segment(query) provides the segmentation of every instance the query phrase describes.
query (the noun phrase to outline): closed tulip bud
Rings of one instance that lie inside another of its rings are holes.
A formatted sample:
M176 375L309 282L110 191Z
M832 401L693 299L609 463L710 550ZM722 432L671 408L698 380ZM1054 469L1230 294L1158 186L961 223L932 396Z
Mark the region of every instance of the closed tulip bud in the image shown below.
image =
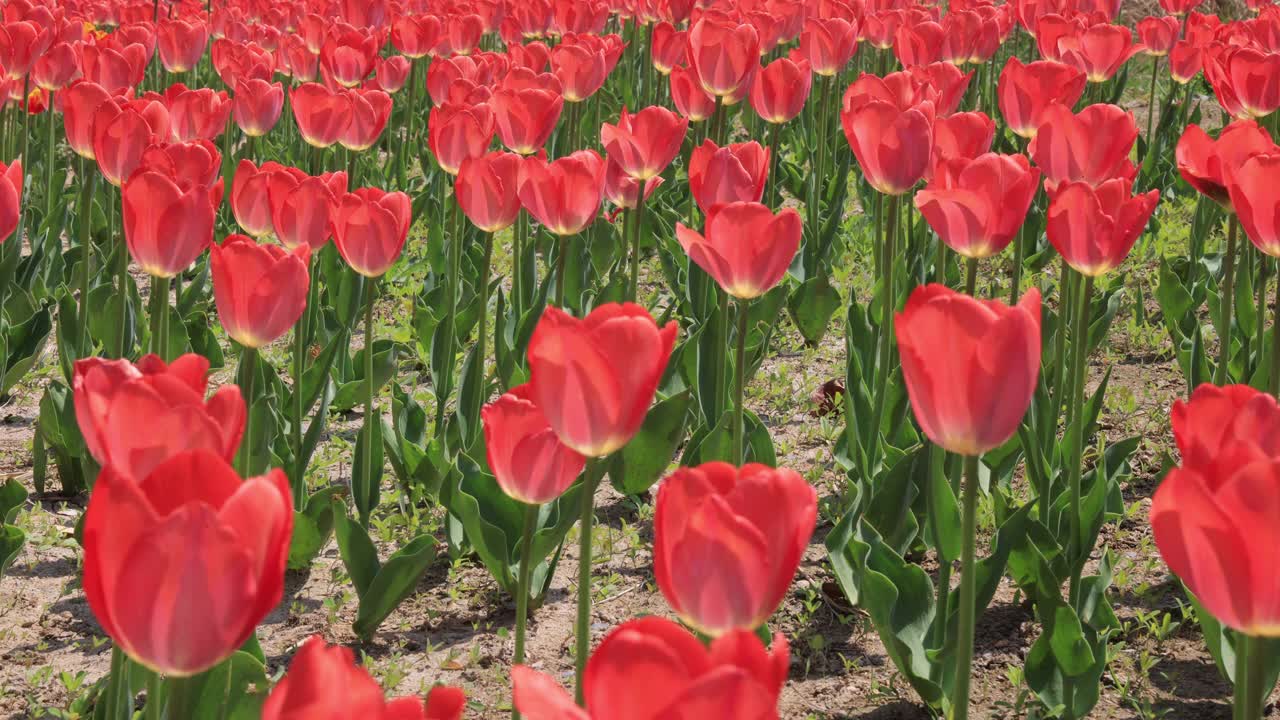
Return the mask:
M529 88L519 90L505 89L495 92L489 105L492 110L494 124L498 137L508 149L522 155L532 155L545 146L558 121L565 101L563 95L550 90Z
M1171 78L1180 85L1185 85L1190 82L1202 71L1204 64L1204 54L1202 48L1184 40L1178 40L1169 53L1169 65Z
M406 697L386 700L382 690L364 667L356 662L351 649L341 646L330 646L317 634L305 641L292 660L286 674L271 691L262 707L262 720L342 720L348 718L364 720L460 720L465 709L465 697L460 689L439 685L430 691L425 706L420 698Z
M344 92L334 92L319 83L305 83L290 90L292 111L302 139L310 145L321 148L328 148L337 142L344 129L351 122L352 110L350 97Z
M104 88L93 82L82 80L74 83L60 93L63 111L63 122L68 145L81 157L90 160L94 159L93 141L94 137L93 123L99 106L112 100L112 95Z
M412 66L408 58L401 56L393 56L388 58L380 58L375 67L375 77L378 88L393 95L402 89L408 80Z
M485 104L476 105L446 104L432 108L428 120L428 145L442 170L451 175L457 175L462 164L466 159L478 157L486 153L494 136L495 122L495 113Z
M621 210L629 210L634 209L638 206L642 186L644 197L647 200L655 190L663 185L665 180L660 176L655 176L642 183L631 178L612 160L607 160L604 184L604 196L619 209L615 212L607 214L608 221L613 222Z
M1031 168L1025 156L988 153L971 160L962 158L945 162L935 170L933 180L915 195L914 203L939 238L958 254L970 258L985 258L1001 252L1013 239L1022 225L1039 186L1040 172Z
M62 90L80 76L80 68L75 49L69 42L58 42L50 47L32 66L30 77L32 83L38 87L50 92Z
M793 61L784 57L774 61L756 73L749 96L752 107L763 120L775 124L788 122L798 116L803 109L811 91L812 77L808 60Z
M233 115L236 123L243 133L251 137L258 137L267 134L278 121L282 113L284 101L284 90L281 82L272 83L259 79L241 80L237 85L232 104Z
M1080 182L1067 183L1051 193L1045 232L1050 242L1072 268L1085 275L1098 276L1119 266L1143 231L1158 202L1159 190L1153 190L1141 195L1132 196L1130 179L1116 178L1095 186Z
M347 177L345 172L328 173L315 178L290 167L272 175L268 181L267 194L271 209L272 224L277 238L287 249L292 249L305 244L315 251L322 247L331 237L330 215L336 200L347 192Z
M472 223L484 232L495 233L512 225L518 217L521 207L519 196L519 178L522 161L521 156L511 153L495 151L475 158L468 158L462 162L455 184L455 194L459 207Z
M1041 125L1028 147L1030 158L1044 172L1047 187L1051 190L1065 182L1081 182L1097 185L1114 178L1133 178L1137 171L1128 157L1138 135L1137 126L1132 114L1115 105L1103 104L1090 105L1075 115L1064 104L1049 106L1042 115Z
M388 123L393 107L392 97L384 91L373 89L364 90L354 89L348 91L352 110L351 120L339 135L339 142L344 148L354 151L363 151L372 147L376 142Z
M802 229L801 216L793 209L784 209L775 215L765 206L755 202L735 202L713 206L708 215L704 235L676 222L676 236L691 260L711 276L725 292L736 298L750 300L765 294L782 280L799 247Z
M1198 191L1230 211L1232 205L1228 189L1228 180L1249 158L1274 151L1275 145L1267 132L1253 120L1233 122L1221 131L1216 141L1199 126L1192 124L1185 129L1176 147L1175 156L1179 172L1185 181Z
M604 457L625 446L642 425L673 349L678 329L674 321L660 329L646 310L635 304L609 304L598 305L586 318L576 319L556 307L546 307L532 335L528 352L530 394L563 444L588 457Z
M931 155L934 109L932 103L928 102L903 110L883 101L874 101L853 109L846 105L840 116L846 137L867 181L879 192L890 195L906 194L925 175Z
M417 16L406 14L398 16L392 24L390 38L393 45L406 56L415 59L426 57L440 41L443 30L440 18L432 15L421 15Z
M674 67L669 76L670 92L678 112L692 122L700 122L709 118L714 113L716 106L716 98L705 91L700 84L692 70L682 67Z
M1178 40L1181 30L1181 25L1176 18L1168 16L1161 17L1148 17L1138 22L1136 26L1139 42L1143 53L1156 57L1167 55Z
M99 475L84 518L84 592L91 611L116 645L141 665L169 677L192 676L210 668L231 655L250 638L256 625L280 602L293 522L293 509L287 476L279 468L259 477L242 480L224 459L206 450L188 450L165 460L144 476L132 477L109 465ZM147 427L157 428L155 417L144 419Z
M523 503L537 505L552 501L568 490L585 466L585 458L561 442L537 405L531 399L529 385L522 385L511 390L481 410L488 467L507 496Z
M706 93L721 98L733 95L745 85L752 71L759 66L760 44L756 30L749 24L740 24L710 16L704 16L693 25L688 35L688 56L690 66Z
M1232 204L1242 227L1255 246L1271 257L1280 257L1280 188L1277 184L1277 172L1280 168L1280 148L1272 147L1269 153L1254 155L1228 176L1228 188Z
M520 171L518 192L522 205L547 231L560 236L574 235L582 231L594 221L601 205L605 166L604 162L595 151L577 151L565 157L549 162L543 156L524 157Z
M585 44L575 43L561 43L551 50L550 61L552 71L562 84L564 100L573 103L584 101L600 89L607 77L609 69L603 49L595 49Z
M521 664L512 668L514 706L528 720L609 720L616 717L618 698L627 698L627 717L642 720L680 717L696 707L700 720L776 720L779 697L789 669L789 653L785 637L777 633L769 650L754 633L743 631L726 634L706 645L676 623L656 616L626 622L610 632L587 661L584 681L585 709L579 707L555 679Z
M263 163L260 169L249 159L242 159L237 167L232 184L229 201L238 225L248 234L256 238L266 237L273 232L273 226L268 192L269 184L276 173L285 169L283 165L270 161Z
M214 140L224 132L232 110L232 103L227 93L206 88L186 90L176 94L169 101L171 124L174 138L179 141L198 139Z
M849 21L838 18L811 18L805 21L804 28L800 36L800 52L808 62L815 74L826 76L834 76L846 67L857 48L857 27Z
M943 27L937 22L927 21L914 24L903 24L897 31L893 46L894 54L905 68L933 63L942 59L942 51L945 34Z
M1040 293L1032 288L1014 308L995 300L978 300L935 283L914 289L903 311L896 314L894 330L901 356L903 375L915 418L930 441L948 451L975 457L1002 445L1016 432L1036 389L1041 356Z
M926 179L931 179L933 175L932 168L941 163L953 160L972 159L990 151L994 139L995 124L985 113L976 111L956 114L936 119L933 130L933 151L930 163L930 172L926 172Z
M1059 104L1069 108L1075 105L1083 93L1086 83L1085 74L1069 66L1050 61L1038 61L1023 65L1016 57L1011 57L1001 72L997 90L999 108L1002 116L1011 130L1023 138L1033 138L1043 122L1043 115L1049 107Z
M257 349L269 344L290 330L304 311L309 284L310 246L303 244L290 251L275 245L259 245L254 239L241 235L230 235L220 245L214 244L210 250L210 265L219 320L229 336L244 347Z
M24 178L22 160L18 159L7 165L0 161L0 244L8 239L16 230L22 211L22 192L24 184Z
M161 106L161 117L157 122L160 127L153 129L147 118L137 109L127 106L123 108L110 101L101 104L95 114L93 140L94 156L100 171L108 182L118 187L140 166L145 150L155 142L163 142L166 138L168 117Z
M168 73L184 73L195 68L204 54L208 41L208 27L202 20L188 21L178 18L163 20L157 27L157 44L161 62Z
M357 87L371 73L381 44L378 35L353 28L344 32L331 32L320 50L320 65L322 70L338 84L346 88Z
M813 487L794 471L752 464L738 468L723 462L710 462L697 467L679 469L661 483L654 516L654 571L660 591L680 618L703 634L718 637L733 631L751 631L763 625L778 608L793 579L816 522L817 496Z
M205 449L229 461L235 457L246 422L246 408L238 386L224 385L207 399L209 361L196 354L186 354L166 365L157 355L146 355L136 363L92 357L75 362L72 384L77 424L90 454L100 465L112 467L116 473L137 479L146 478L161 462L186 450ZM139 433L140 426L153 428L153 432Z
M735 202L757 202L761 200L769 169L770 151L754 141L718 147L713 141L707 140L692 151L689 162L688 173L690 190L703 213L708 213L716 205Z
M154 277L171 278L189 267L211 243L217 208L221 203L222 180L213 187L176 181L175 177L143 167L124 182L122 194L122 214L125 239L131 255L146 273Z
M394 263L403 249L411 222L411 202L404 192L387 192L374 188L361 188L338 197L331 212L331 226L335 243L341 255L355 272L369 278L381 277Z
M600 133L601 142L610 160L616 163L630 177L638 181L645 181L662 173L679 152L687 132L688 120L665 108L652 106L630 115L624 106L617 125L603 124Z
M651 59L654 67L660 74L667 75L676 67L682 65L686 62L687 32L683 30L676 30L671 23L664 21L654 25L650 35Z

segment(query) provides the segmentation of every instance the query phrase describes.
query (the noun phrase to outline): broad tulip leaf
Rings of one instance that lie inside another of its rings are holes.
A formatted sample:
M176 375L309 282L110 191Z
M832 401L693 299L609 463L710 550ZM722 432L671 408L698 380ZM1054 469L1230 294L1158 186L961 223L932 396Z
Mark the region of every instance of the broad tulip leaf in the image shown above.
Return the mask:
M195 680L200 685L194 690L196 699L192 703L192 720L254 720L260 716L262 707L270 688L270 682L263 663L247 652L237 651L229 658Z
M12 524L18 511L25 502L28 496L26 489L16 478L10 477L0 488L0 523Z
M692 392L687 390L660 401L650 409L640 430L625 447L614 454L610 460L610 481L618 492L627 495L639 495L647 491L660 477L670 464L676 450L685 437L692 401Z
M25 534L23 530L13 525L0 525L0 578L16 558L25 543Z
M341 384L332 403L332 409L341 412L353 409L364 402L368 391L364 374L366 348L362 348L351 361L356 375L349 381ZM374 343L373 369L374 373L374 390L375 394L392 379L395 373L397 358L397 347L391 340L379 340Z
M365 639L370 638L382 622L406 599L411 595L436 556L436 542L430 535L420 535L398 550L384 563L360 598L359 607L353 629L358 636Z
M383 454L382 423L375 407L375 415L366 418L357 440L352 465L352 481L351 485L353 501L362 523L367 527L369 519L379 503L381 479L383 472Z
M381 568L376 551L364 527L350 518L347 513L345 503L339 498L334 497L333 515L335 532L341 557L358 595L362 598L372 585L377 574Z
M788 299L788 309L794 323L807 343L812 346L816 345L824 336L832 316L840 306L841 300L839 293L831 284L825 273L810 278L794 290Z

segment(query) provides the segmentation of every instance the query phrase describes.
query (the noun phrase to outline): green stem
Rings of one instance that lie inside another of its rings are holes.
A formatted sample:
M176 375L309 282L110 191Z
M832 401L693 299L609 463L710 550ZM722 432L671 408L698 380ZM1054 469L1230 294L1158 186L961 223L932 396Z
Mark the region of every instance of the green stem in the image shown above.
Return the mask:
M147 682L146 702L144 712L144 716L145 720L162 720L163 710L162 685L162 677L157 673L152 673Z
M1223 263L1223 279L1220 295L1220 301L1222 308L1222 330L1219 340L1219 362L1214 374L1214 385L1224 385L1227 381L1231 345L1234 302L1234 279L1239 223L1238 216L1233 213L1230 220L1225 257Z
M639 182L640 188L633 223L631 241L630 281L628 287L628 300L634 302L638 295L638 280L640 261L640 247L645 207L645 182Z
M293 370L293 416L291 424L292 445L294 452L294 464L291 485L295 508L303 508L306 500L306 460L303 456L303 423L305 411L303 393L307 339L312 309L318 300L318 285L315 271L314 258L309 262L308 273L310 278L306 308L294 327L292 356Z
M1269 393L1280 398L1280 266L1277 266L1277 281L1273 305L1272 342L1269 375ZM1258 321L1261 325L1263 321L1263 315L1259 315Z
M944 558L939 550L938 555L939 571L936 594L936 605L933 626L933 640L938 644L946 641L946 628L949 618L950 577L952 570L952 562ZM930 482L948 482L947 467L948 453L940 445L930 444ZM942 531L937 522L939 514L933 503L934 493L930 492L927 499L929 520L932 525L935 541L939 548Z
M365 278L365 337L364 368L366 388L364 422L365 443L366 451L363 455L364 465L363 471L366 481L371 481L373 477L373 442L374 424L381 421L374 414L375 381L373 368L374 350L374 307L376 295L376 278ZM361 519L363 525L367 528L373 509L372 506Z
M1150 155L1150 149L1154 140L1153 135L1153 122L1156 112L1156 107L1154 104L1154 99L1157 87L1158 71L1160 64L1160 57L1156 55L1153 59L1149 90L1147 127L1145 136L1148 150L1146 154Z
M746 359L746 342L749 314L748 315L749 301L740 298L737 303L737 328L735 368L736 382L735 423L734 421L735 457L736 463L740 466L746 463L745 444L745 393L746 375L745 371Z
M590 630L592 546L592 527L594 519L594 496L597 484L605 468L605 458L591 458L587 463L581 491L579 562L577 597L577 615L575 627L575 698L578 705L585 707L584 682L585 668L591 645Z
M77 206L77 212L80 216L79 235L79 242L81 254L80 299L78 336L80 340L80 355L85 358L93 353L89 337L88 324L89 305L88 301L93 253L90 240L90 228L92 220L92 212L91 208L93 188L97 178L97 173L83 158L80 163L80 173L82 186L80 200Z
M529 228L526 214L521 212L517 218L514 245L512 256L512 288L513 306L515 310L514 316L518 319L522 316L525 299L523 277L524 255L527 245Z
M196 708L194 707L198 695L197 691L203 678L202 674L190 677L172 677L166 679L165 684L167 689L166 708L166 720L185 720L194 716Z
M875 395L870 429L873 449L878 443L886 400L892 349L894 341L892 327L893 313L896 303L894 261L896 257L896 235L899 199L899 195L891 195L889 199L887 214L888 219L882 244L883 259L881 263L883 292L881 303L882 316L879 331L878 359L876 366Z
M515 645L512 665L524 664L530 579L531 575L532 547L533 536L538 517L539 505L530 504L525 506L524 521L521 549L521 557L517 585ZM512 705L512 720L519 720L520 716L519 711Z
M483 251L480 278L477 288L480 298L480 312L478 322L478 339L477 361L481 363L481 374L484 378L484 366L486 355L488 325L489 285L494 237L492 233L483 233ZM472 417L479 417L479 407L477 407ZM484 402L484 397L477 397L480 403Z
M965 293L970 296L975 297L976 290L977 258L971 257L966 257Z
M167 361L168 331L168 296L169 278L161 277L153 277L151 290L152 296L151 320L152 332L152 342L151 352Z
M559 237L557 252L556 263L555 306L564 310L565 306L566 287L565 286L566 258L570 250L571 236L564 235Z
M769 134L769 169L763 196L765 198L764 202L771 207L776 207L778 203L775 197L777 190L776 176L780 150L779 141L780 132L782 127L782 123L772 123Z
M239 373L242 392L247 411L240 458L242 463L238 469L241 476L246 478L250 476L252 468L253 439L254 435L253 426L253 406L257 371L256 364L258 353L257 348L245 347L241 354Z
M978 456L965 456L964 461L965 475L963 492L961 577L959 590L957 666L952 704L952 720L965 720L968 716L970 680L976 618L976 524L978 485Z
M45 194L46 218L52 215L55 206L54 183L54 171L56 147L55 143L54 120L55 113L51 109L46 111L46 144L45 167ZM52 234L56 238L56 234Z
M122 231L119 241L119 251L120 255L117 268L117 278L118 284L117 291L120 304L120 312L118 317L119 329L114 350L114 357L123 358L126 354L126 338L128 334L128 325L130 298L128 287L129 250ZM112 217L115 217L114 200L111 204Z
M1071 551L1068 555L1072 568L1069 586L1069 597L1072 607L1079 611L1081 573L1084 557L1089 553L1083 542L1081 520L1083 445L1086 428L1085 415L1077 411L1074 431L1070 426L1068 432L1071 440L1068 459L1070 513L1069 518ZM1088 353L1089 305L1094 282L1093 276L1085 276L1077 305L1074 326L1072 373L1072 395L1067 401L1078 407L1083 407L1085 393L1086 367Z
M1234 704L1234 719L1239 720L1261 720L1266 699L1269 693L1265 685L1265 673L1266 655L1264 639L1237 633L1236 655L1237 659Z

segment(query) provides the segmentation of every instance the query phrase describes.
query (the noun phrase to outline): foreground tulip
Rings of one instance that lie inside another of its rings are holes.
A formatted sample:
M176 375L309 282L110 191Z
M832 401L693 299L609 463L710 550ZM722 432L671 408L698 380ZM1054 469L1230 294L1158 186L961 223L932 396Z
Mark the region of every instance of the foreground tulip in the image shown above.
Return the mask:
M483 155L490 146L495 130L494 114L488 105L482 104L473 106L457 103L450 103L433 107L428 117L428 146L443 171L451 175L457 175L461 166L465 160Z
M465 711L465 697L460 689L439 685L428 694L425 706L421 698L407 697L385 700L382 690L364 667L356 663L353 652L348 647L327 645L319 635L308 638L293 658L285 675L268 696L262 709L262 720L455 720L459 720Z
M1268 154L1257 154L1247 160L1234 172L1229 175L1228 188L1231 200L1241 226L1257 248L1269 256L1280 257L1280 186L1276 183L1280 175L1276 174L1280 167L1280 148L1273 147Z
M718 204L737 202L758 202L762 198L770 164L770 151L754 141L720 147L710 140L706 140L703 144L692 151L689 162L688 177L690 190L703 213L707 213Z
M774 124L786 123L797 117L803 109L811 91L812 77L808 61L802 60L796 62L784 57L774 61L756 73L749 96L752 107L764 121Z
M168 113L160 106L156 124L161 127L153 128L146 115L132 106L119 107L113 102L103 102L95 114L93 138L93 154L99 170L108 182L118 187L140 166L145 150L154 143L167 141Z
M734 630L751 631L763 625L783 601L816 525L817 496L813 487L796 472L752 463L739 468L719 461L692 468L681 468L662 482L657 498L654 519L654 572L660 591L681 619L702 633L716 638Z
M268 133L278 121L282 113L284 101L284 90L281 82L271 83L257 78L239 82L232 103L232 109L235 122L244 134L251 137L259 137Z
M593 222L600 209L605 168L604 162L596 152L587 150L575 152L565 157L549 162L540 157L528 157L522 163L519 181L519 197L524 208L551 233L561 236L571 236L580 232Z
M275 245L261 245L251 238L241 235L233 235L210 248L210 265L219 320L230 337L247 348L259 349L282 336L295 324L305 308L309 282L310 247L304 243L291 252Z
M256 238L266 237L272 233L273 227L268 191L270 183L277 173L286 170L283 166L271 161L264 162L260 168L248 159L242 159L236 169L229 198L229 202L238 225L248 234Z
M256 625L280 602L293 521L293 509L285 474L277 469L264 476L242 480L223 458L206 450L189 450L169 458L141 477L133 477L109 464L98 477L84 520L84 589L87 602L104 630L125 653L147 668L170 677L190 676L208 669L229 656L248 640ZM156 428L154 417L143 422Z
M161 62L168 73L184 73L195 68L204 54L208 41L208 25L200 20L189 22L179 18L162 21L157 28L157 47Z
M1127 61L1143 50L1142 46L1133 44L1132 31L1126 26L1104 23L1099 23L1081 31L1071 32L1058 40L1058 60L1083 72L1090 83L1100 83L1111 79Z
M131 255L146 273L154 277L171 278L189 267L211 243L217 208L221 200L222 184L220 179L216 186L180 184L164 173L143 168L124 183L122 195L122 215L126 241Z
M455 197L460 208L472 223L485 233L496 233L514 224L521 209L518 192L521 157L513 153L496 151L462 161L455 185Z
M317 251L332 237L330 220L332 208L338 198L346 193L348 180L345 172L330 173L317 177L289 172L277 172L269 180L267 190L273 228L277 239L289 250L304 244Z
M0 161L0 244L8 239L18 226L22 211L23 167L21 158L7 165Z
M519 89L504 89L494 93L490 105L493 112L494 126L501 141L510 150L522 155L532 155L545 146L559 119L565 100L562 94L549 90L535 88Z
M927 101L903 111L888 102L873 101L852 108L847 102L840 116L846 137L867 180L877 191L887 195L901 195L909 192L924 175L929 163L933 141L932 128L934 117L934 106Z
M680 114L693 122L701 122L711 117L715 110L717 101L715 97L707 93L699 83L693 71L683 67L675 67L669 75L669 87L673 103Z
M1051 61L1038 61L1026 64L1021 63L1017 57L1011 57L1001 72L997 90L1000 112L1008 127L1018 135L1025 138L1033 138L1043 122L1043 115L1050 106L1060 104L1069 108L1075 105L1083 93L1086 83L1084 73L1072 67Z
M799 247L802 227L801 216L793 209L784 209L775 215L765 206L755 202L734 202L712 206L708 213L704 235L676 222L676 237L692 261L709 274L729 296L750 301L769 291L782 280Z
M97 109L102 104L111 100L112 96L105 88L93 82L81 80L74 83L60 94L63 111L63 123L68 144L81 158L94 159L94 151L93 147L94 131L93 123Z
M346 150L359 152L367 150L374 145L385 128L390 118L393 102L389 94L381 90L372 89L366 90L355 89L347 91L352 109L350 121L339 135L339 142Z
M746 631L727 634L713 641L708 647L676 623L654 616L623 623L608 634L587 662L583 708L576 705L555 679L520 664L512 669L514 707L528 720L613 720L621 703L625 703L629 720L648 720L683 717L691 713L704 720L778 720L777 703L790 666L787 640L780 633L775 636L769 651L756 635Z
M411 221L411 204L407 195L401 192L387 192L374 188L361 188L336 198L331 214L331 228L335 243L343 258L354 271L368 278L377 278L386 273L398 258L406 241Z
M1044 172L1047 188L1051 190L1063 183L1080 182L1097 185L1113 178L1133 178L1137 171L1128 157L1139 133L1132 114L1115 105L1101 104L1090 105L1076 115L1065 105L1058 104L1050 107L1042 115L1041 126L1027 148L1031 159Z
M309 145L320 148L327 148L337 143L342 132L350 122L352 110L349 96L344 92L334 92L322 85L315 83L306 83L290 89L292 111L301 136Z
M222 386L207 400L209 361L199 355L187 354L166 365L158 356L146 355L135 364L126 360L82 359L75 363L72 386L78 426L91 456L102 466L111 465L117 473L136 478L144 478L161 462L185 450L208 449L230 462L239 446L246 418L245 404L236 385ZM138 427L153 427L154 432L138 433Z
M585 466L584 457L563 444L552 429L542 411L531 398L530 385L522 385L511 390L483 408L481 415L484 428L486 455L489 468L503 491L515 500L531 505L544 504L557 498L569 488Z
M1206 53L1204 71L1220 103L1229 114L1238 119L1254 119L1267 116L1280 108L1280 82L1276 82L1280 74L1280 52L1266 52L1254 47L1230 47L1216 54Z
M665 108L652 106L630 115L624 107L617 125L603 124L600 131L601 142L610 160L616 163L632 179L643 182L662 173L679 152L687 131L688 120Z
M1199 126L1192 124L1185 129L1176 146L1176 161L1180 175L1195 189L1230 211L1232 205L1228 189L1229 178L1250 158L1273 150L1275 146L1267 132L1254 121L1235 121L1223 129L1216 140L1212 138Z
M1159 190L1152 190L1136 197L1131 194L1131 180L1116 178L1095 187L1083 182L1074 182L1061 186L1051 194L1047 218L1046 233L1050 242L1072 268L1086 276L1097 277L1119 266L1142 233L1158 202Z
M914 202L929 225L944 243L957 253L967 258L985 258L1001 252L1014 238L1021 226L1038 190L1040 172L1031 167L1024 156L987 153L973 160L961 159L946 162L936 170L932 181L915 195Z
M232 111L232 101L225 92L216 92L208 88L191 89L174 92L168 103L174 139L180 141L199 139L214 140L224 132Z
M760 48L759 39L755 29L749 24L740 25L732 21L710 17L703 17L692 26L687 37L689 63L706 93L719 98L733 95L741 90L753 71L759 66Z

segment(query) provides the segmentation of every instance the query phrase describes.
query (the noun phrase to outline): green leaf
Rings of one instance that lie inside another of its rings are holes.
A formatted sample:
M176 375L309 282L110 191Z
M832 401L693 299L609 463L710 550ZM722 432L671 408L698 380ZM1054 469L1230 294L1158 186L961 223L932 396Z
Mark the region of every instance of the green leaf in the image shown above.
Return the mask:
M247 652L237 651L226 660L191 681L199 684L193 691L196 699L190 704L194 712L190 720L255 720L261 715L261 709L270 688L270 683L263 663Z
M25 533L15 525L2 525L0 529L0 578L16 558L25 543Z
M0 523L12 524L18 511L27 499L28 494L25 488L16 478L10 477L0 488Z
M624 448L615 453L610 459L610 481L618 492L627 495L639 495L645 492L655 483L670 464L677 448L685 436L692 403L692 392L687 389L661 401L650 409L640 430Z
M364 377L364 355L367 349L363 348L355 354L352 364L356 373L353 380L341 384L332 403L332 409L341 412L349 410L364 402L367 391L366 381ZM396 346L391 340L379 340L374 343L374 392L376 393L390 381L396 371ZM341 332L338 337L342 337Z
M831 317L840 306L841 299L839 293L830 283L825 271L807 280L797 288L788 299L788 310L796 327L809 345L814 346L822 339L830 322Z
M363 598L381 568L376 551L364 527L350 518L347 513L345 503L339 498L333 498L333 514L336 536L341 557L358 595Z
M420 535L392 555L376 574L372 582L361 595L357 617L353 625L355 633L366 640L371 637L381 623L406 599L411 595L436 556L436 545L434 539L427 535Z
M379 504L381 479L383 472L383 454L382 423L380 418L376 416L366 418L356 443L352 467L352 492L353 502L363 524L367 526L370 516Z

